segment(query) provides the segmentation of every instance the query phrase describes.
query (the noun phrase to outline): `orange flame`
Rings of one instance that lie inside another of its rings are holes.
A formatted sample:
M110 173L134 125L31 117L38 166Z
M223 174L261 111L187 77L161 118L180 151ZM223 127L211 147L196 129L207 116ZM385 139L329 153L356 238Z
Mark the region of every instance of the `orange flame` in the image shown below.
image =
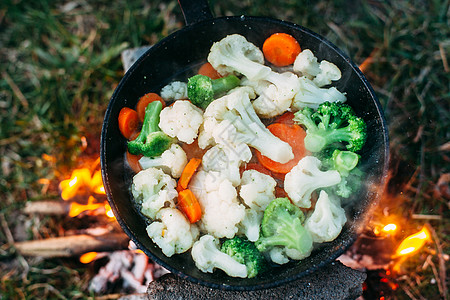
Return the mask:
M60 185L61 191L61 197L65 200L72 198L76 195L80 188L84 187L88 187L91 192L98 194L105 194L105 192L103 184L100 170L96 171L93 175L88 168L80 168L73 171L70 179L65 180L61 181Z
M428 229L427 229L425 225L420 231L407 237L401 242L396 251L396 257L411 254L416 252L423 247L428 240L430 240L430 233Z
M108 216L110 218L115 218L114 214L109 204L105 204L105 212L106 216Z
M95 199L94 197L90 196L88 200L88 204L80 204L75 202L71 203L69 214L70 217L74 217L86 211L89 211L98 209L103 207L105 205L102 203L94 203Z
M90 182L91 176L91 171L87 168L82 168L80 169L75 169L72 173L70 179L65 180L61 181L60 185L61 191L61 196L65 201L75 196L80 188Z
M88 252L81 255L79 259L81 263L86 264L90 263L91 262L96 258L98 253L96 252Z

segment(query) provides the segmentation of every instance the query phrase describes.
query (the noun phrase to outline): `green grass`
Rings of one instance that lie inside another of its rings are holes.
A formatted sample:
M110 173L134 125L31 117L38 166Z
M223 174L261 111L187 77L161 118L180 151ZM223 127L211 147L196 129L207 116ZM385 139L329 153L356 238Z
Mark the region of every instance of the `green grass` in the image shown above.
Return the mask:
M62 220L34 219L19 213L26 201L59 197L57 185L62 175L73 167L78 157L93 154L81 151L82 137L86 137L90 144L98 144L103 116L111 94L123 74L120 53L127 48L151 44L185 25L176 1L117 1L113 3L105 1L35 1L5 0L0 5L0 161L0 181L2 228L0 235L1 299L40 298L86 298L91 296L86 288L88 276L83 267L58 260L44 261L22 258L15 253L7 234L10 229L13 239L32 239L44 233L56 234ZM403 202L401 208L405 217L415 214L439 214L443 219L429 221L440 239L429 246L433 250L437 241L448 255L449 227L448 203L449 199L448 180L439 186L441 175L449 173L449 134L450 72L447 60L450 60L449 1L353 1L328 1L266 0L258 1L238 0L222 1L210 0L215 16L236 15L269 16L293 22L309 28L324 36L343 50L359 65L371 54L373 59L365 71L384 108L390 131L392 153L402 161L409 173L398 173L399 181L409 181L409 185L401 185ZM424 265L419 255L416 264L407 265L412 278L422 277L421 283L411 280L413 287L419 291L414 296L431 299L439 293L436 285L427 284L435 275L429 271L421 273L417 266ZM20 222L33 227L18 237L17 229ZM398 290L396 298L409 299L403 288ZM37 181L43 178L50 180L47 187ZM407 289L412 287L404 281L399 283ZM437 255L432 255L432 261L438 266ZM417 225L423 224L423 220L416 220Z

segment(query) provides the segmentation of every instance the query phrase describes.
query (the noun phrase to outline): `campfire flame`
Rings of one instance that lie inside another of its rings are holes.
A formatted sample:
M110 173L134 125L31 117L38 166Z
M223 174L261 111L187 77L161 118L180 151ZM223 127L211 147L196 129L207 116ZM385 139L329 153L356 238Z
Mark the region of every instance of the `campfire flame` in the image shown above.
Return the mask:
M430 240L430 233L428 229L427 229L425 225L420 231L405 238L400 244L397 248L395 255L397 257L415 253L419 250L424 246L426 242Z
M70 200L76 196L83 193L89 194L88 203L86 204L82 204L74 201L70 204L69 217L75 217L85 212L95 211L99 211L102 209L108 218L115 218L110 206L106 203L98 201L93 195L104 195L105 191L102 180L101 171L99 170L92 172L90 168L84 167L73 170L70 178L60 182L61 196L65 201ZM99 164L99 158L91 165L98 166Z
M98 253L96 252L88 252L81 255L79 259L81 263L85 264L89 264L91 262L96 259Z

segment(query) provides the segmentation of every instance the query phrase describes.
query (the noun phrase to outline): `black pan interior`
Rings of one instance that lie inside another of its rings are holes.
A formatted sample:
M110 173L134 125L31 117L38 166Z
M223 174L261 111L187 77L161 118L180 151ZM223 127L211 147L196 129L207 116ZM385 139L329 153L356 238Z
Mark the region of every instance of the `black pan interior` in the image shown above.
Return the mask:
M191 281L217 288L239 290L248 290L273 287L301 277L334 260L354 241L359 227L369 206L373 204L382 188L388 161L388 142L386 126L380 105L372 89L358 68L340 51L333 45L318 35L300 26L274 19L258 17L226 17L207 20L188 26L166 38L151 48L134 64L121 81L115 91L108 106L103 125L101 141L101 159L103 179L109 202L122 228L138 246L152 259L172 272ZM290 263L281 267L275 267L265 275L250 279L232 278L219 271L209 274L203 273L196 268L188 253L167 258L146 234L146 224L134 208L129 190L132 173L124 165L124 155L126 148L126 141L121 135L118 129L117 119L120 109L125 106L134 108L139 97L151 91L157 92L173 78L186 75L187 70L194 65L204 62L213 42L218 41L229 34L237 33L242 35L259 47L268 36L276 32L285 32L294 36L299 42L303 49L310 48L319 60L325 59L334 63L340 68L343 74L342 78L336 85L339 90L347 93L348 102L368 124L369 138L362 152L362 167L367 173L365 186L347 207L349 222L337 239L315 250L311 256L301 261Z

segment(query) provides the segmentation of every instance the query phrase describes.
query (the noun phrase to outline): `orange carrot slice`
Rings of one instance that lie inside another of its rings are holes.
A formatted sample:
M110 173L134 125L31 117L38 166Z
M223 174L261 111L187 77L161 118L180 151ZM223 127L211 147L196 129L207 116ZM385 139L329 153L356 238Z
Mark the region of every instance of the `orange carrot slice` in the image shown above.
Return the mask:
M178 191L186 189L192 177L198 168L201 163L201 159L197 158L191 158L184 168L180 177L178 181L177 188Z
M202 213L200 205L197 199L190 189L184 189L178 193L178 200L177 205L180 210L184 213L191 223L195 223L201 219Z
M165 103L164 99L157 94L155 93L148 93L146 94L140 98L136 106L136 110L140 121L143 122L145 114L145 110L149 103L153 102L154 101L159 101L161 102L163 106L162 105L163 109L165 107Z
M304 144L304 140L306 133L304 129L300 126L295 124L291 125L280 123L273 123L267 127L272 133L283 141L287 142L292 148L294 158L286 163L282 164L274 161L264 156L257 150L257 157L260 163L266 168L276 173L287 174L296 164L297 166L298 161L306 155L306 150Z
M212 79L215 79L223 77L213 68L213 66L208 62L204 64L199 68L198 73L199 74L206 76L207 76Z
M118 118L119 129L122 134L125 138L129 139L138 131L139 125L139 121L138 116L136 111L130 108L126 107L125 107L120 110Z
M301 47L297 41L294 37L288 34L284 33L275 33L265 40L262 47L263 53L266 59L271 63L276 66L286 66L294 63L297 56L301 51Z

